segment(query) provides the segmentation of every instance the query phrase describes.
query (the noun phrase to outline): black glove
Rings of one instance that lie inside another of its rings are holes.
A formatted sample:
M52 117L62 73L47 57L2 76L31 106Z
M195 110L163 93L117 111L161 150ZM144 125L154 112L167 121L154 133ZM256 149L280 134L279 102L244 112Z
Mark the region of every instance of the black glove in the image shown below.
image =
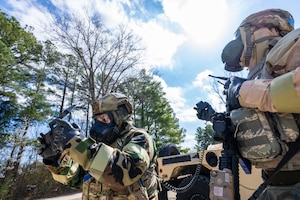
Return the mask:
M57 119L57 126L55 126L53 130L54 140L53 142L55 147L54 148L55 151L62 152L68 147L66 146L67 144L73 137L78 136L79 139L83 139L83 137L81 133L80 132L80 128L75 124L73 124L73 125L66 121L59 119Z
M43 157L43 163L47 165L58 166L58 160L62 153L54 151L51 144L49 144L46 142L45 135L41 133L39 137L37 138L39 143L41 144L39 148L37 153L41 156Z
M226 96L226 103L229 110L227 111L230 111L241 107L241 106L238 99L239 95L239 91L243 83L244 82L248 80L243 78L232 76L226 82L224 86L224 93Z
M211 116L215 113L215 111L211 106L210 104L206 102L201 101L196 104L197 107L194 107L195 110L197 110L197 116L200 120L204 120L209 121L211 120Z

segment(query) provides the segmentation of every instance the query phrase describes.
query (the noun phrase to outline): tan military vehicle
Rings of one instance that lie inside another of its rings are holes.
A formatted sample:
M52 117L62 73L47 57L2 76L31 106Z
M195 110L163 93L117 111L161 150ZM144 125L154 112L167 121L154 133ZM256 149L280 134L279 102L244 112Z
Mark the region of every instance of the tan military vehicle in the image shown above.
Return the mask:
M210 145L207 150L194 153L181 154L174 144L168 143L161 148L159 154L157 170L162 183L161 185L162 189L159 195L159 199L162 200L168 199L168 193L176 193L176 200L209 200L209 195L210 189L209 185L210 181L210 172L214 170L218 170L219 163L219 159L221 155L222 145ZM239 164L239 190L240 200L247 200L262 182L261 173L260 169L252 167L251 174L246 174Z

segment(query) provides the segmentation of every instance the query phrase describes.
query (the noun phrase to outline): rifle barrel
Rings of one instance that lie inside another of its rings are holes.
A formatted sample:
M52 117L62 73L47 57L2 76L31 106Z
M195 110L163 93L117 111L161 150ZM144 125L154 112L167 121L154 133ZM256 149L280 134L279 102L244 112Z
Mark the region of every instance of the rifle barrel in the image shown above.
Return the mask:
M226 77L222 77L218 76L208 75L208 76L219 79L224 80L228 80L228 78Z

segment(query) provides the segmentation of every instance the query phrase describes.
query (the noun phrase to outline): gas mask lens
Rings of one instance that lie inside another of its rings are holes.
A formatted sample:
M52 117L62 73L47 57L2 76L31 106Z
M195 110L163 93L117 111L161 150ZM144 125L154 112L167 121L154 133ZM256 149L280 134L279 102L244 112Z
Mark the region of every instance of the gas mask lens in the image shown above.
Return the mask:
M221 55L222 61L224 64L225 62L225 70L232 72L237 72L242 70L243 68L244 67L240 66L240 60L244 47L239 30L237 30L235 36L237 38L228 43L224 48Z

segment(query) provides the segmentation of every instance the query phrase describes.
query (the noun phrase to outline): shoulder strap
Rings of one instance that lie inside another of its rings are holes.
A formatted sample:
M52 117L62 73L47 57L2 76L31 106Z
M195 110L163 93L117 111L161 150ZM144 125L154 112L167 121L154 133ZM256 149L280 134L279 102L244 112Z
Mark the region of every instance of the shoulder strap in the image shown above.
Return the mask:
M258 77L261 72L263 69L265 61L265 57L261 62L256 65L251 71L249 71L247 78L250 79L255 79L256 77L261 78L259 77Z
M253 79L257 77L260 78L267 78L265 77L258 77L261 76L263 70L265 65L266 57L264 57L264 59L259 63L250 71L249 70L248 77L246 78L251 79ZM262 41L265 41L267 39L271 39L275 37L279 37L277 36L271 36L267 37L261 38L253 42L254 43L258 43ZM275 46L278 41L279 40L273 39L270 43L268 49L269 51Z

